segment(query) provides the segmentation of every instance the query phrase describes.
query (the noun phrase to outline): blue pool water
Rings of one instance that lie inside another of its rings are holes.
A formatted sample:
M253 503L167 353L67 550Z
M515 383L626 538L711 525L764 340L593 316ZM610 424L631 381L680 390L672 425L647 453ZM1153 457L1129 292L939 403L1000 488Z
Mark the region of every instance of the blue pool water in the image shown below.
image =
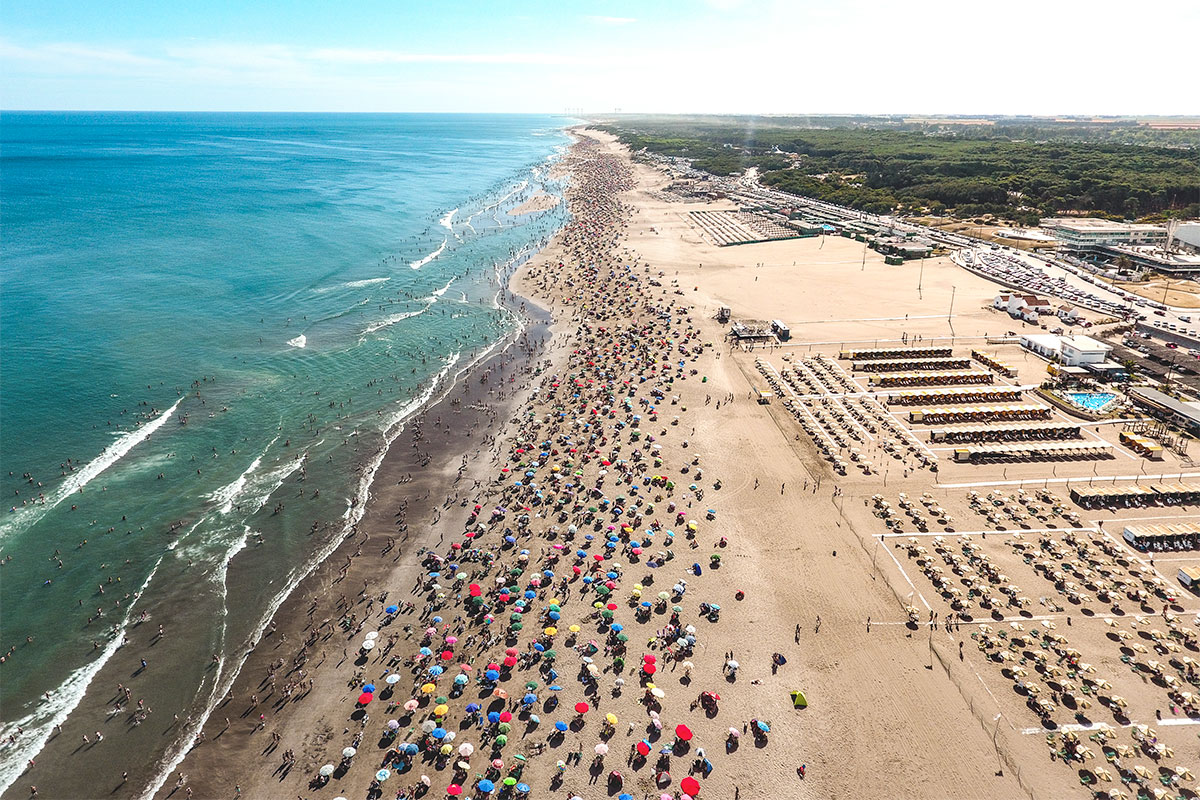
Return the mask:
M1075 404L1090 411L1099 412L1106 410L1116 399L1116 394L1105 392L1073 392L1065 395Z

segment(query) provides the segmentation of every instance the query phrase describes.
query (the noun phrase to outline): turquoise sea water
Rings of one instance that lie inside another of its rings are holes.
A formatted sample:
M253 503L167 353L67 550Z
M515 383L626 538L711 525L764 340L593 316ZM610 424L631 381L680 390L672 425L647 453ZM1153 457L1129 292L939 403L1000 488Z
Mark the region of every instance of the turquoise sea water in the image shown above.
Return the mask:
M0 668L0 793L13 783L55 723L65 720L131 625L170 622L173 635L153 657L172 671L171 704L184 686L196 696L216 692L235 666L227 656L260 625L308 564L335 541L361 492L364 461L413 408L518 323L495 302L497 269L545 240L566 219L564 207L516 218L506 213L536 191L560 192L546 164L567 143L560 118L527 116L60 113L4 113L0 118L0 338L0 475L6 495L0 520L0 644L7 660ZM221 669L200 669L214 652L222 656Z

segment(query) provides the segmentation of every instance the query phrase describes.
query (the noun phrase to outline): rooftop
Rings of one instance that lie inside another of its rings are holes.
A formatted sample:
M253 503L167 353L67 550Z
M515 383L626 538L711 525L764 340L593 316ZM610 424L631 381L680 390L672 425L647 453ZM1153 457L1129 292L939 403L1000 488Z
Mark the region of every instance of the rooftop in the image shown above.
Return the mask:
M1155 232L1164 232L1162 226L1146 224L1125 223L1093 218L1048 218L1041 221L1043 227L1059 228L1080 233L1123 233L1136 231Z

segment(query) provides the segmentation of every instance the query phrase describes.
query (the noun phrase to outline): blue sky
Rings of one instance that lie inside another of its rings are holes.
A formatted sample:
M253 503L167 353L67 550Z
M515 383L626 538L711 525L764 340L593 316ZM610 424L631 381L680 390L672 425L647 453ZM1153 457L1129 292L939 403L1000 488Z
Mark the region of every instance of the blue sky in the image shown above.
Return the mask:
M1200 29L1200 1L1148 0L1135 4L1105 0L1004 0L986 5L955 0L697 0L693 2L528 2L365 0L338 2L129 1L31 0L0 5L0 107L53 109L256 110L558 112L568 108L600 113L613 111L743 113L993 113L1200 114L1194 91L1194 33Z

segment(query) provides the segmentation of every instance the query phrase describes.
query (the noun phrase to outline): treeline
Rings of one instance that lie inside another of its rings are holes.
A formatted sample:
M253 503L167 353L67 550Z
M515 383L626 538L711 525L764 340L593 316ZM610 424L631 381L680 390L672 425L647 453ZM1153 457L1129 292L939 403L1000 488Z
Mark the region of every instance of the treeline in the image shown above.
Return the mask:
M876 213L950 213L962 217L990 213L1030 225L1042 217L1067 212L1126 218L1200 215L1200 154L1196 149L1174 146L1139 146L1103 141L1009 139L1002 133L983 135L980 126L971 126L967 135L950 134L941 129L918 131L852 127L809 129L754 122L742 117L737 120L656 118L652 122L629 120L608 127L635 150L690 158L697 169L724 176L757 166L764 185ZM1027 137L1040 129L1027 125L1010 127Z

